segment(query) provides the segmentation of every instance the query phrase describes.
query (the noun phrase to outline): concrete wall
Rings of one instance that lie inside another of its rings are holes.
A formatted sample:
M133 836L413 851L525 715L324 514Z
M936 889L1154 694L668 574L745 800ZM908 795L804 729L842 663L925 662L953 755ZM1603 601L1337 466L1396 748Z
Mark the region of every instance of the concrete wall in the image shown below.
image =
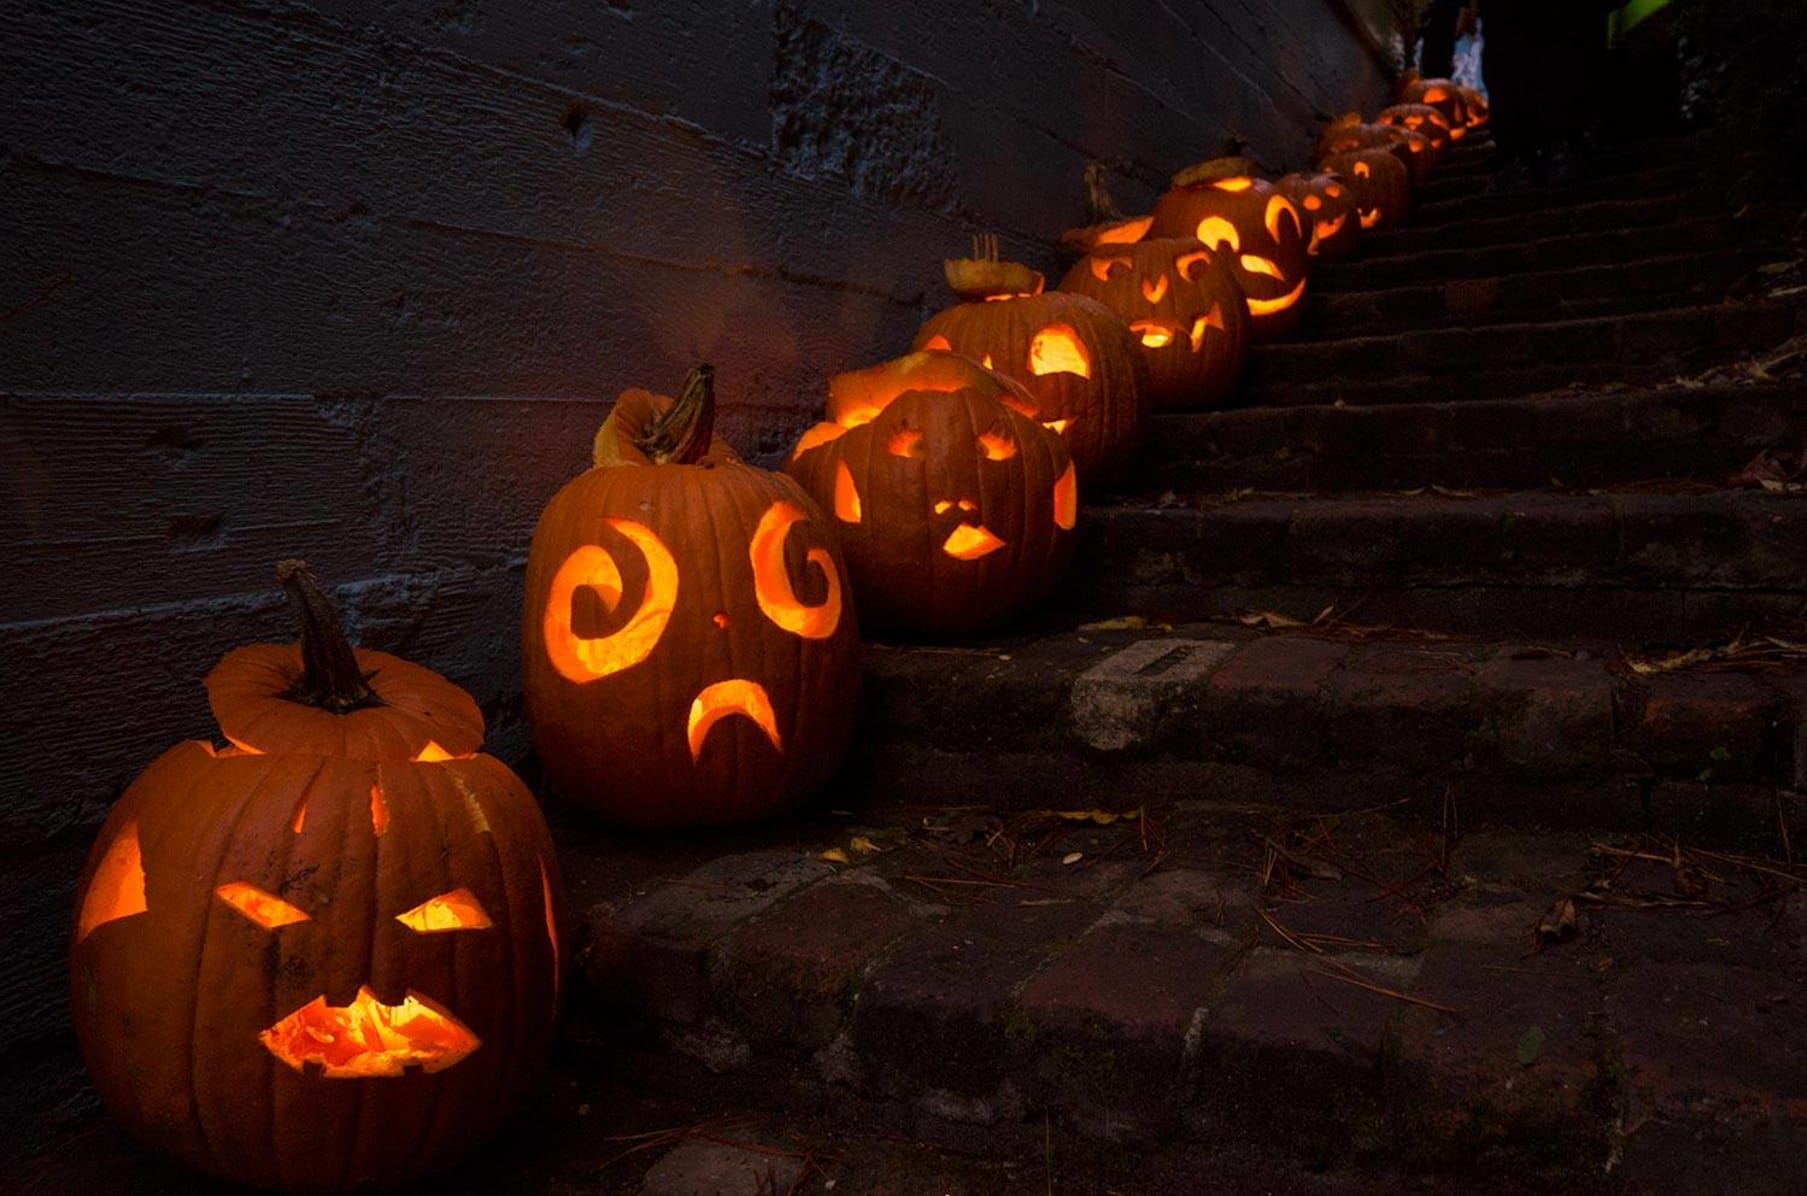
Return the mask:
M825 374L902 351L922 316L943 304L938 263L980 229L999 232L1007 253L1048 265L1048 242L1080 216L1082 163L1109 160L1124 205L1145 204L1169 172L1237 135L1273 167L1303 163L1317 116L1380 99L1383 68L1357 30L1384 26L1382 0L361 0L0 0L0 688L9 708L0 730L0 1054L61 1037L62 945L74 872L106 806L149 758L176 739L210 733L199 677L229 645L290 635L271 580L276 558L300 554L339 590L357 638L436 666L479 696L501 755L518 760L526 746L515 689L517 604L527 537L543 500L584 464L591 433L622 386L674 387L695 360L717 363L727 436L748 452L772 456L812 419Z

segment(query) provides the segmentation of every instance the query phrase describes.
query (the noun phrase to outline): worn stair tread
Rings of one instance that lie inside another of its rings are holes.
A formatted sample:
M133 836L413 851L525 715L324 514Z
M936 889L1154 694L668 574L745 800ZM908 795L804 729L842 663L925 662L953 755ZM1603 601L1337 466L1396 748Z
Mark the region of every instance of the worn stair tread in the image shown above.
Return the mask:
M1230 491L1239 489L1341 491L1428 486L1503 488L1625 485L1670 478L1726 482L1766 449L1784 457L1807 446L1807 379L1766 384L1725 384L1550 395L1544 397L1360 406L1281 406L1157 415L1133 485L1141 493Z
M1580 179L1540 187L1527 185L1506 189L1474 193L1466 182L1451 190L1457 193L1440 192L1435 179L1418 189L1413 218L1424 223L1439 223L1459 219L1498 216L1556 206L1594 202L1628 194L1651 196L1678 196L1704 184L1713 177L1712 167L1684 162L1670 162L1653 165L1646 163L1623 170L1612 170Z
M756 1091L768 1105L825 1109L845 1119L896 1116L915 1133L1005 1156L1043 1148L1053 1130L1146 1153L1180 1140L1210 1150L1257 1144L1295 1158L1408 1158L1417 1170L1470 1163L1477 1138L1506 1171L1554 1158L1594 1180L1628 1102L1678 1128L1735 1136L1779 1167L1800 1133L1807 1022L1791 1016L1802 971L1798 943L1807 904L1758 870L1791 871L1782 859L1701 854L1689 840L1473 830L1459 801L1432 831L1379 810L1321 819L1279 817L1229 804L1162 801L1108 825L1041 812L876 807L792 824L755 847L724 840L716 858L589 907L578 1015L595 1028L597 1057L643 1054L652 1091ZM601 836L562 843L562 868L576 883L611 872L619 841ZM1681 898L1675 854L1697 887Z
M1358 261L1383 260L1403 255L1461 248L1492 248L1551 238L1667 224L1715 211L1724 198L1705 189L1674 197L1611 198L1583 204L1542 207L1527 212L1435 222L1415 220L1397 228L1370 230L1360 239Z

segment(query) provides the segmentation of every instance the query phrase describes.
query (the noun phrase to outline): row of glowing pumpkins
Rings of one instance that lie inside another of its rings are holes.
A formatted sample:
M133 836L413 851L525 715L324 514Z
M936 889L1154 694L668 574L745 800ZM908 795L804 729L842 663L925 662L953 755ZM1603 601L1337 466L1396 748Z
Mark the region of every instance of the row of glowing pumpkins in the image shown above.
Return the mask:
M1106 221L1072 235L1086 254L1053 296L1032 273L984 254L949 266L964 304L931 320L911 356L831 380L825 420L803 436L783 475L748 467L713 435L712 373L700 367L675 401L634 389L623 395L595 440L595 465L548 504L530 550L523 636L525 693L541 759L564 796L629 823L679 825L747 821L802 800L836 768L854 729L859 681L854 594L871 623L938 633L975 629L1024 607L1052 584L1077 514L1077 478L1106 476L1133 452L1149 402L1210 402L1233 382L1236 366L1206 351L1291 320L1309 252L1340 253L1352 228L1396 219L1410 194L1402 162L1423 166L1473 118L1472 99L1434 80L1372 126L1345 119L1325 131L1323 173L1264 184L1236 162L1190 170L1147 219ZM114 805L80 881L71 953L73 1020L99 1094L138 1138L200 1169L261 1187L320 1192L396 1184L439 1167L497 1125L534 1081L550 1048L561 992L566 914L551 840L535 800L504 764L480 752L485 720L468 694L430 670L350 644L305 566L287 561L277 571L302 624L298 645L247 645L226 655L205 682L224 745L185 741L158 758Z

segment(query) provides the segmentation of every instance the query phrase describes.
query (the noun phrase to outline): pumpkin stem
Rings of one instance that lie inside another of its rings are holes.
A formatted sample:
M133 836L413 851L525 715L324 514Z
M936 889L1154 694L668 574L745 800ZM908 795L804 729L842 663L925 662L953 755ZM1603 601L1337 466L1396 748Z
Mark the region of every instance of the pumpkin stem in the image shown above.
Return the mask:
M368 684L345 633L337 611L318 583L305 561L287 558L277 563L276 575L297 614L304 667L303 675L285 696L290 700L338 713L382 704Z
M1121 221L1123 217L1108 189L1108 169L1105 163L1097 161L1087 163L1084 173L1086 225L1094 225Z
M712 440L715 417L714 370L710 363L702 363L691 370L677 399L663 415L649 424L644 434L634 437L633 442L654 464L695 464L707 453Z

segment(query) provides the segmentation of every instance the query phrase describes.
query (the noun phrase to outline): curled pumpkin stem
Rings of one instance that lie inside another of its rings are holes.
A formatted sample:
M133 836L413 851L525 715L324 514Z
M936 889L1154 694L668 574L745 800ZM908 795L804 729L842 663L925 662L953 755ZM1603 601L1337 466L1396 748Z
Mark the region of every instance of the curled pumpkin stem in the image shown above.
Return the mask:
M702 363L692 369L678 398L664 414L651 422L643 433L633 438L633 444L655 464L694 464L706 454L712 441L715 416L714 373L712 364Z
M304 668L301 679L284 695L287 699L337 713L383 704L368 684L345 633L338 613L304 560L287 559L277 562L276 575L297 615Z
M1084 173L1086 224L1093 225L1121 221L1124 217L1116 205L1108 187L1108 169L1104 162L1094 161L1087 164Z

